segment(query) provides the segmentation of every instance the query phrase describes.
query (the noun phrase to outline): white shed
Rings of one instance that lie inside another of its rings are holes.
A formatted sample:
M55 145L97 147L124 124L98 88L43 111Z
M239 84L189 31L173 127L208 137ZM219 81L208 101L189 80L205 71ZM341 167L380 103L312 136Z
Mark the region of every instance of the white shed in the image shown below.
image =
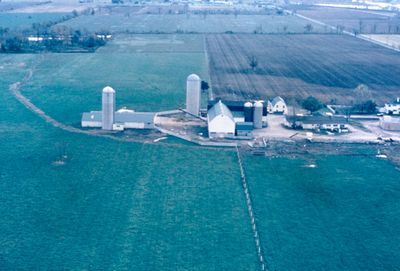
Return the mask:
M212 108L208 110L207 118L208 122L208 132L210 138L219 138L234 137L235 133L235 123L234 118L231 112L226 105L220 101L215 104Z

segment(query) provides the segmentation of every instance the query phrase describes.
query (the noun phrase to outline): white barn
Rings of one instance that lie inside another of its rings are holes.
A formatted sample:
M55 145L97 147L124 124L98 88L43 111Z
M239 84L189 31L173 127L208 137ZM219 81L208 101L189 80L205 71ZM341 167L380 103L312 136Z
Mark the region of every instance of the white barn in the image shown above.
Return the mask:
M235 136L235 123L234 118L231 112L226 105L220 101L215 104L212 108L208 110L207 118L208 122L208 128L209 138L227 138Z
M284 100L280 96L276 96L270 103L268 100L268 108L267 108L269 113L281 113L286 114L287 112L287 106Z

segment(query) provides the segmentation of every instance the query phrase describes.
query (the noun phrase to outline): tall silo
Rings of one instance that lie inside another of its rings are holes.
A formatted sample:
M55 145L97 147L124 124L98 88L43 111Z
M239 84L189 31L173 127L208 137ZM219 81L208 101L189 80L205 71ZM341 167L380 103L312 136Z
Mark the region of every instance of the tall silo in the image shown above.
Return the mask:
M199 76L195 74L192 74L187 77L186 104L186 111L194 115L198 116L200 111L201 88L201 80Z
M253 122L253 104L250 102L246 102L244 105L244 121L247 122Z
M261 101L257 101L254 103L254 107L253 122L254 128L258 129L262 128L262 124L263 110L263 104Z
M111 130L113 129L114 119L116 104L115 99L116 101L115 91L114 89L108 86L103 89L102 94L102 129L105 130Z

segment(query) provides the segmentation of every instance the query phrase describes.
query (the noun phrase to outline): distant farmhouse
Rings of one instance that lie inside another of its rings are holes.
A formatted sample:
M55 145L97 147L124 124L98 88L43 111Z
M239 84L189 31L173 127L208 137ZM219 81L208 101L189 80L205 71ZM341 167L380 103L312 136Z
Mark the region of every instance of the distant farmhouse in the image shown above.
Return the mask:
M329 116L314 115L312 116L286 116L286 126L291 128L298 129L314 130L321 131L326 131L339 133L348 132L349 128L346 118L341 117Z
M269 113L276 113L287 114L287 107L285 101L279 96L278 96L267 102L267 109Z

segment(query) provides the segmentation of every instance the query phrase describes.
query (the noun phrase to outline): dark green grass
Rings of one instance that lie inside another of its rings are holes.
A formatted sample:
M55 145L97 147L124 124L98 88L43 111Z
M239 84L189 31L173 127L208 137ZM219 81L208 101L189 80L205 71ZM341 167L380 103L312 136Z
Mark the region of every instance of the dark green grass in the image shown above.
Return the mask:
M18 269L86 270L90 269L115 270L256 270L258 266L243 194L241 190L239 172L236 167L235 154L231 152L218 152L185 146L176 148L165 146L127 143L65 132L47 124L16 101L7 89L8 84L23 75L26 69L12 66L2 71L0 100L2 104L0 128L0 196L0 267L5 270ZM60 167L52 164L60 155L58 146L64 146L68 157L66 164ZM23 61L30 62L25 55Z
M279 158L271 159L256 157L245 157L245 164L250 190L253 196L255 213L265 254L271 270L397 270L400 266L399 247L400 235L400 201L400 172L387 162L363 156L346 157L342 156L320 156L310 163L316 163L317 168L306 167L309 162Z

